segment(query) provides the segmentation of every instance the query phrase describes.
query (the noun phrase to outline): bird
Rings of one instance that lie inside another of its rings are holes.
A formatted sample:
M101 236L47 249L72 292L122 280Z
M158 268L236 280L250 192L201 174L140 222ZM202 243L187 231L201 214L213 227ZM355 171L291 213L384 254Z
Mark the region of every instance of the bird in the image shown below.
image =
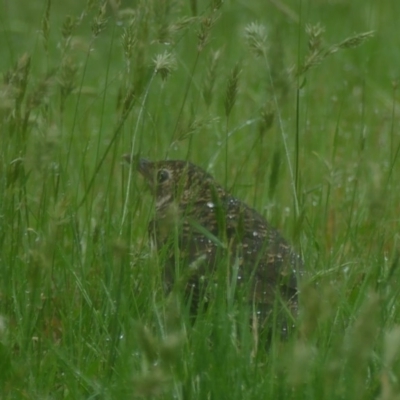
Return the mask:
M233 195L214 179L212 175L193 163L183 160L170 160L152 161L137 157L135 161L137 170L144 178L155 201L155 215L148 225L150 239L157 251L162 253L165 261L164 278L167 290L182 282L186 296L191 302L191 310L195 310L201 304L207 303L207 287L215 285L221 275L227 277L238 289L244 288L245 301L252 306L260 325L265 325L276 305L289 312L291 321L296 317L298 309L298 280L303 270L303 262L301 258L276 229L257 211ZM125 159L131 163L131 156L126 154Z

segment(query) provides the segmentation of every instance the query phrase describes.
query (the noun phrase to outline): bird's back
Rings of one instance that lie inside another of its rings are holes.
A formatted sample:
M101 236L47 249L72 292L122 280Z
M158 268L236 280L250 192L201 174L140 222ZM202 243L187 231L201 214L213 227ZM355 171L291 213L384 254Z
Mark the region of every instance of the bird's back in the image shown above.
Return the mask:
M178 240L179 246L179 263L183 266L193 266L188 275L188 290L195 294L195 298L200 296L201 286L210 283L210 277L216 272L216 268L224 268L228 267L227 274L232 274L229 268L237 267L237 285L248 285L248 291L249 301L261 306L272 306L278 293L293 304L297 303L297 273L302 264L299 257L277 231L255 210L231 195L225 195L219 198L209 199L202 199L180 207L178 214L178 220L168 236L160 234L166 223L160 215L149 226L151 233L160 246L170 245L168 265L166 269L166 277L170 284L176 280L176 248L174 244L174 238Z

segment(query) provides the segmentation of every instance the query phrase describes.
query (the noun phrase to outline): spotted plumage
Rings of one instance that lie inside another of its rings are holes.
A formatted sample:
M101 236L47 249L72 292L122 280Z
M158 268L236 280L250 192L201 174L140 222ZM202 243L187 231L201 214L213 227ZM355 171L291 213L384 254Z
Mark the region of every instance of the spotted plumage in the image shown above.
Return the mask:
M299 257L277 231L255 210L233 196L214 180L212 176L199 167L188 162L179 160L152 162L141 158L137 165L138 170L145 178L155 199L156 209L155 216L149 224L150 235L158 250L163 251L167 261L165 268L165 279L168 287L176 283L177 264L182 275L187 277L185 284L186 290L195 304L199 302L207 284L215 277L218 268L225 268L228 275L236 274L237 283L248 285L248 301L263 312L271 309L278 294L295 314L297 307L297 278L303 264Z

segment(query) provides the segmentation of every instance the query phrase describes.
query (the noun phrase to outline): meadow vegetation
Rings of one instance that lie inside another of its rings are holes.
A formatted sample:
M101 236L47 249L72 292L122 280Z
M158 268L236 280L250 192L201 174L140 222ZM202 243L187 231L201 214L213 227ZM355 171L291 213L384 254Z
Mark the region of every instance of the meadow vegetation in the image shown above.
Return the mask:
M56 2L52 0L4 0L0 7L0 271L0 397L6 399L116 399L120 398L167 399L400 399L399 257L400 174L399 93L400 37L397 32L400 3L396 0L273 0L265 1L99 0ZM219 300L192 321L179 295L165 295L161 280L163 258L150 250L146 230L154 208L141 177L121 159L126 152L153 159L187 159L202 166L279 228L304 258L306 273L300 289L300 313L295 332L285 340L274 334L270 346L261 346L248 324L248 311L234 304L229 286L218 291Z

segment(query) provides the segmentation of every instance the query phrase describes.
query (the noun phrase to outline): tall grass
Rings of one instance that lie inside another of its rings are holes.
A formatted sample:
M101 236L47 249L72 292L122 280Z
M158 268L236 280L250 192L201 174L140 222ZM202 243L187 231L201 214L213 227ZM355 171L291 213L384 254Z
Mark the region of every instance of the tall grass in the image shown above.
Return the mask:
M158 1L136 2L46 2L3 2L1 6L0 167L0 387L1 398L202 398L258 399L263 398L361 398L389 400L399 398L400 339L398 306L399 220L398 47L397 20L400 10L398 1L304 1L236 2ZM303 255L306 273L301 285L300 312L296 332L284 340L275 335L266 347L248 325L250 311L229 300L229 286L218 292L219 299L193 321L179 294L165 295L162 279L163 254L154 254L147 240L147 225L154 209L140 177L121 160L122 153L140 154L151 159L187 158L209 170L237 196L252 204L283 232Z

